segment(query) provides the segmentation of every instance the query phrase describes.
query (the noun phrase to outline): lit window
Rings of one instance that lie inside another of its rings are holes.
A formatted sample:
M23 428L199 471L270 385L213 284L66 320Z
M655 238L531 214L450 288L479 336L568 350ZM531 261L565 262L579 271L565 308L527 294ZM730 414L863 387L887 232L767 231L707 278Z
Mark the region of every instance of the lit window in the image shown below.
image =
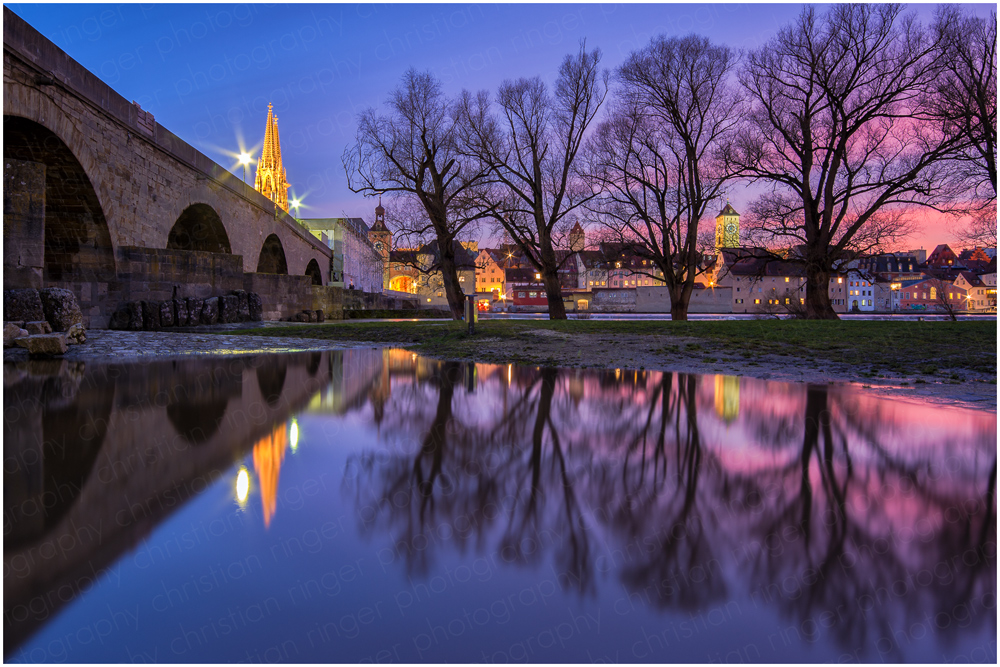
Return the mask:
M804 298L800 298L800 305L804 305Z
M758 298L759 299L755 299L754 303L756 304L760 304L761 302L762 301Z
M838 278L838 284L842 283L843 281L843 279L842 278Z
M529 298L537 298L537 292L529 292Z
M790 282L790 278L789 277L785 277L784 281L786 282L784 283L788 283Z

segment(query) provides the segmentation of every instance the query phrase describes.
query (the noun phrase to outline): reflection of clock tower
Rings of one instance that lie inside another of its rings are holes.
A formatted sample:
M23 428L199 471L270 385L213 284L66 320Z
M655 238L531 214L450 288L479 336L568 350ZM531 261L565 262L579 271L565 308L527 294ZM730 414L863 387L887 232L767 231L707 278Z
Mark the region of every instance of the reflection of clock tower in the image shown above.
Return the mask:
M392 235L386 226L384 220L385 210L381 204L381 198L375 210L375 221L368 234L369 240L381 256L383 261L383 289L389 289L389 274L390 270L389 259L389 254L391 249Z
M739 227L739 215L727 201L726 205L716 218L715 246L717 250L721 248L736 248L740 246Z

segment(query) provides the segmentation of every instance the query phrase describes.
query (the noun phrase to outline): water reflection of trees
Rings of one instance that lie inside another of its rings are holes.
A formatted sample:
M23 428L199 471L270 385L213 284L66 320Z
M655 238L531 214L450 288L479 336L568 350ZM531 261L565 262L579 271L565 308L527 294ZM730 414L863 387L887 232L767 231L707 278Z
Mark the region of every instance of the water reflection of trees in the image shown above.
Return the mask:
M412 573L426 573L437 550L492 552L511 562L538 563L550 556L563 586L586 592L595 590L595 562L604 557L626 588L651 607L695 612L734 598L755 606L774 606L802 628L816 629L820 614L841 609L826 626L842 645L871 646L875 639L954 611L996 591L995 452L995 426L977 442L949 442L947 450L912 447L898 439L893 419L880 413L883 403L824 386L776 386L777 398L741 406L738 420L717 418L699 376L665 373L597 373L581 379L579 372L479 366L480 383L473 395L461 387L468 370L458 363L439 363L426 382L411 381L393 387L380 427L395 447L366 454L350 464L359 470L353 489L368 531L391 530L397 553ZM995 612L983 608L969 622L995 624ZM958 623L949 623L951 630L928 626L927 632L956 633ZM990 469L976 464L988 455Z

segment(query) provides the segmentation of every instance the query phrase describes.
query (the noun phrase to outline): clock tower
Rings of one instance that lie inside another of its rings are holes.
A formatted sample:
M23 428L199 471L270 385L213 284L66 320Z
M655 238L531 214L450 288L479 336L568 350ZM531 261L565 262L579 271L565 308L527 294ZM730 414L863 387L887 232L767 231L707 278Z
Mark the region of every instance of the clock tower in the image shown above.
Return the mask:
M726 205L716 218L715 244L716 250L723 248L736 248L740 246L739 223L739 215L728 201Z
M379 198L379 202L375 209L375 221L368 234L369 240L382 258L383 264L383 289L389 289L389 284L390 266L389 259L392 243L392 235L386 226L384 218L385 214L385 210L381 204L381 198Z

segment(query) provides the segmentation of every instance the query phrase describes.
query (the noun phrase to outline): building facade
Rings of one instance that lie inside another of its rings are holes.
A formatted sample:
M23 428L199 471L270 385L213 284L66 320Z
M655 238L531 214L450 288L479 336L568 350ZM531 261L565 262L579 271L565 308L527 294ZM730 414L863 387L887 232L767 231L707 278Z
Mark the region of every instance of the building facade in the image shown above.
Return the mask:
M384 258L368 239L370 231L362 218L323 218L321 219L302 219L298 222L308 229L313 235L327 243L333 252L330 269L331 285L373 293L383 292Z

